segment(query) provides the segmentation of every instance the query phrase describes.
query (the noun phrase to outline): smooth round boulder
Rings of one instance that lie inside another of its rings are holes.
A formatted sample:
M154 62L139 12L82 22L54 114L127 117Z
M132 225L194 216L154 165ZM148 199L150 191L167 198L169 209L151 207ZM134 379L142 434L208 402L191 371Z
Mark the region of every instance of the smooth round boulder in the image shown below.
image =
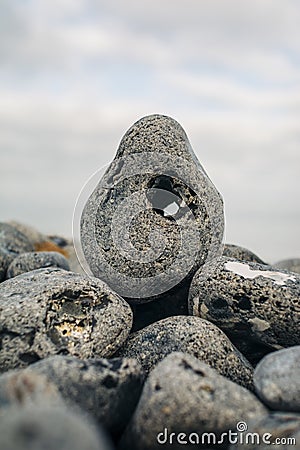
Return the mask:
M51 355L59 354L72 355L80 358L103 357L111 356L125 341L130 331L132 324L132 312L128 304L104 283L97 279L77 274L60 269L50 268L32 271L3 282L0 286L0 371L4 372L9 369L25 367L34 362Z
M169 354L175 351L187 353L206 363L221 374L246 387L252 388L252 380L253 370L251 365L246 359L232 344L225 334L214 325L209 322L198 317L186 316L175 316L161 320L146 327L130 335L125 344L121 347L117 353L118 356L128 357L137 359L147 374L165 357Z
M65 270L70 270L69 264L66 258L61 254L57 252L26 252L16 257L8 267L6 277L11 278L30 271L42 268L55 267L61 268Z
M256 393L269 408L280 411L289 411L300 412L300 346L295 346L289 348L274 352L268 355L262 359L256 368L254 374L254 384Z
M272 267L255 263L240 261L232 258L220 257L208 263L196 273L192 281L189 296L189 310L191 314L201 317L210 321L227 333L237 338L250 339L270 346L274 349L300 344L300 276L294 273L278 271Z
M150 374L145 384L138 406L122 440L122 447L138 450L150 450L163 447L170 448L182 448L178 445L198 444L226 443L226 439L222 440L222 434L230 429L234 429L241 418L246 421L267 415L268 411L253 393L220 375L216 371L194 357L185 353L174 352L161 361ZM214 433L215 442L207 441L207 433ZM195 434L197 432L199 441L198 443Z

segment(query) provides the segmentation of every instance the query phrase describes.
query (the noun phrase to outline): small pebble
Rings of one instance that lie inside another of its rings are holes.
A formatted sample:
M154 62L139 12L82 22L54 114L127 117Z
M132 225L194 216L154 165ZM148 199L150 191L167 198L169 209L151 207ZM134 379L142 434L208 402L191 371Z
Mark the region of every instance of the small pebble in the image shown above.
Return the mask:
M1 450L112 450L112 447L104 433L82 415L73 412L62 407L37 406L31 405L30 407L21 409L11 408L6 415L0 422L0 446Z
M5 281L0 286L0 314L1 318L0 329L0 373L14 368L21 368L48 356L58 354L74 355L80 358L101 357L111 356L125 341L130 331L132 324L132 312L128 304L120 297L109 289L105 283L97 279L54 268L35 270Z
M254 373L254 384L256 392L263 402L270 408L281 411L289 411L300 412L300 346L295 346L289 348L274 352L266 356L257 366Z
M7 269L9 265L13 260L17 256L21 253L25 252L29 252L34 250L32 243L28 240L26 236L9 224L0 222L0 282L5 279Z
M300 277L293 273L285 272L280 272L273 267L249 262L242 262L232 258L222 257L209 262L195 274L191 286L189 297L189 309L190 313L210 321L226 332L238 338L255 340L263 344L270 345L275 349L300 344Z
M108 283L117 293L127 298L130 303L142 303L159 298L163 294L176 286L192 273L208 259L222 254L222 241L224 229L224 218L222 198L209 178L193 151L185 132L178 122L169 117L161 115L152 115L140 119L127 131L122 139L114 159L88 200L82 213L80 230L82 248L87 262L93 274Z
M12 278L19 275L36 269L52 267L56 267L61 268L66 270L70 270L69 264L66 258L62 254L55 252L26 252L16 257L9 266L7 270L6 278Z
M253 370L250 364L238 351L223 332L214 325L209 322L198 317L186 316L176 316L161 320L142 329L130 335L128 339L116 354L120 356L137 359L147 374L156 366L156 364L169 354L175 351L178 351L190 354L214 368L221 374L246 387L252 387L252 374Z
M234 258L238 260L252 262L256 262L262 264L266 264L263 260L254 253L251 251L243 247L237 245L231 244L225 244L224 247L223 252L223 256Z
M295 273L300 274L300 258L296 258L292 259L288 259L282 260L274 264L273 267L280 270L284 270Z
M183 448L187 444L191 444L189 437L191 432L197 432L199 438L206 433L214 432L217 442L221 437L222 433L235 428L241 418L246 421L267 415L267 410L259 400L248 390L220 375L206 364L187 354L176 352L169 355L155 367L147 379L138 406L122 440L122 446L127 449L144 450L158 448ZM177 440L178 436L186 442L180 445ZM209 444L206 440L203 444ZM195 435L193 441L195 445Z
M50 357L31 365L28 369L22 371L45 376L49 382L54 384L68 405L73 403L94 416L113 436L117 436L122 432L129 420L135 408L140 396L144 379L143 371L136 360L124 358L80 360L74 357L64 356Z

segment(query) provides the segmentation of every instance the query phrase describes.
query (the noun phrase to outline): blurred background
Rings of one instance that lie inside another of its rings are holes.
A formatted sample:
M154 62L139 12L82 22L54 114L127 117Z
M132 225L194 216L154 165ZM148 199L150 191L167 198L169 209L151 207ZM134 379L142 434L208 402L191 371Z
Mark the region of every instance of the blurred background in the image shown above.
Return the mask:
M0 220L16 219L32 225L44 232L71 236L73 211L77 196L88 178L100 167L112 161L122 134L140 117L154 113L167 114L179 121L187 133L196 154L225 200L226 228L226 241L247 247L269 262L289 257L300 257L299 223L300 219L299 190L300 144L300 2L296 0L123 0L0 0L0 183Z

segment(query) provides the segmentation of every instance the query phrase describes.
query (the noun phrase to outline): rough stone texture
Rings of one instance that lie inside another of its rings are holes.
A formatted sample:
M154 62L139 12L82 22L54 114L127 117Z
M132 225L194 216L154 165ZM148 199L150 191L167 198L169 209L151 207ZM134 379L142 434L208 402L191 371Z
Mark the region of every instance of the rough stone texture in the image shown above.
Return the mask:
M112 435L117 436L121 433L128 422L135 408L142 390L144 377L143 372L140 366L135 360L124 358L79 360L77 358L65 356L54 356L33 364L23 372L31 372L43 375L54 384L67 404L74 403L84 410L92 414Z
M69 264L66 258L62 254L55 252L26 252L16 257L8 267L6 277L8 278L12 278L19 275L36 269L52 267L56 267L61 268L66 270L70 270Z
M14 370L6 372L0 376L0 421L7 413L7 408L15 407L16 408L21 408L33 405L63 405L63 400L56 386L47 379L44 375L27 371L28 370Z
M33 251L33 246L26 236L9 224L7 223L0 223L0 282L5 278L7 269L9 265L16 256L21 253Z
M153 115L141 119L130 128L122 139L115 158L86 203L81 219L81 240L83 252L93 274L107 282L113 289L132 303L142 303L158 297L181 282L207 260L222 253L222 239L224 228L223 206L221 197L198 161L181 126L169 116Z
M178 351L190 354L214 368L221 374L244 386L248 387L252 387L252 367L245 358L241 355L222 331L209 322L198 317L184 316L175 316L160 321L150 325L130 335L128 339L118 352L118 356L136 358L144 369L147 374L154 368L156 364L169 354L173 352Z
M189 305L190 313L200 316L214 323L224 331L242 339L254 339L261 343L272 346L277 349L286 346L296 345L300 343L299 315L300 289L300 277L293 273L281 272L269 266L248 262L242 262L231 258L221 257L207 264L195 274L191 286L189 297Z
M256 368L254 375L254 383L256 392L265 404L272 409L282 411L291 411L300 412L300 345L272 353L263 359Z
M246 389L220 375L204 363L187 354L181 353L172 353L156 366L147 379L137 408L123 438L123 447L141 450L159 448L163 446L157 442L157 435L167 429L168 434L173 433L190 433L196 431L200 434L210 432L214 432L219 440L222 433L235 427L241 418L246 421L262 416L267 415L267 410L259 400L250 392ZM176 447L175 442L167 448ZM179 444L178 448L183 448Z
M7 411L7 415L0 421L0 448L3 450L113 450L107 439L100 430L96 428L94 424L89 422L82 416L74 413L63 408L55 407L44 407L32 405L30 408L24 408L20 410L13 408Z
M24 367L45 357L56 354L69 354L82 358L97 357L107 357L113 354L123 343L129 334L132 323L132 312L128 304L116 294L110 290L106 284L97 279L87 277L60 269L50 268L36 270L5 281L0 286L0 371L5 371L9 369Z
M225 244L224 247L223 252L223 256L234 258L242 261L255 262L262 264L266 264L263 260L251 251L243 247L237 245L231 244Z
M300 414L274 413L268 416L260 418L259 419L248 424L247 432L243 434L244 441L230 446L230 450L269 450L273 448L277 450L300 450ZM254 441L251 440L250 433L255 433ZM249 435L247 445L245 442L246 433ZM293 439L295 443L288 443L287 439ZM281 444L276 445L276 439L280 439ZM265 436L266 443L264 443L262 437Z
M291 272L296 272L294 273L300 274L300 258L296 258L292 259L288 259L282 260L274 264L273 267L277 269L284 270Z

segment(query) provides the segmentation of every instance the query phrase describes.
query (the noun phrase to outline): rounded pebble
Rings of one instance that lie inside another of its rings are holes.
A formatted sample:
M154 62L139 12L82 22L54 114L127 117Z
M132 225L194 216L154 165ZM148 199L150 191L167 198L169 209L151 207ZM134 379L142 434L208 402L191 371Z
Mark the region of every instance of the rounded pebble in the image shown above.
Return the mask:
M80 360L74 357L66 356L55 356L47 358L32 365L23 372L31 372L35 374L42 375L55 385L61 395L68 404L73 403L92 414L112 435L117 436L122 432L129 420L135 408L140 396L144 379L144 374L139 364L134 359L120 358Z
M52 267L56 267L61 268L66 270L70 270L69 264L66 258L62 254L55 252L30 252L26 253L23 253L15 258L9 266L7 270L6 278L12 278L19 275L36 269Z
M223 256L234 258L242 261L255 262L262 264L266 264L263 260L254 253L251 251L243 247L237 245L231 244L225 244L224 247L223 252Z
M247 424L247 431L238 436L238 442L230 446L230 450L269 450L273 448L277 450L300 450L300 415L294 414L282 413L278 412L265 417L258 418L258 419Z
M185 441L184 445L195 443L195 431L200 439L205 438L205 433L214 432L217 441L221 439L222 434L230 429L234 429L241 418L246 421L259 417L267 415L267 410L259 400L248 390L220 375L204 363L187 354L175 352L169 355L155 367L147 379L137 408L123 438L122 447L143 450L165 447L170 448L181 448L178 442L178 437ZM212 443L204 440L199 443L207 444ZM194 435L191 443L190 438L192 430Z
M0 314L1 318L0 329L0 371L24 367L47 356L58 354L68 354L83 358L111 356L125 341L130 331L132 324L132 312L128 304L120 297L109 289L106 284L97 279L65 271L61 269L50 268L32 271L3 282L0 286Z
M282 260L274 264L273 267L277 269L284 270L295 273L300 274L300 258L295 258L291 259L288 259Z
M29 408L24 408L20 410L12 408L0 422L0 446L1 450L113 450L106 437L95 425L87 421L85 417L63 408L55 407L40 407L33 405Z
M118 356L128 357L137 359L146 372L149 373L155 366L160 361L169 354L175 351L178 351L190 354L214 368L221 374L242 385L248 387L252 387L252 375L253 369L249 362L238 351L223 332L214 325L207 321L197 317L187 316L176 316L161 320L130 335L128 339L118 352Z
M284 411L291 411L300 412L300 346L296 346L274 352L266 356L257 366L254 373L254 384L256 392L264 403L269 407L275 410Z
M26 236L9 224L0 222L0 281L4 280L6 276L6 272L9 265L18 254L25 252L29 252L34 250L33 246Z
M208 320L215 324L227 333L231 333L235 338L252 339L264 344L272 346L276 349L288 346L300 344L300 277L293 273L281 272L269 266L248 262L242 262L232 258L221 257L209 262L195 274L191 286L189 297L189 309L190 313Z

